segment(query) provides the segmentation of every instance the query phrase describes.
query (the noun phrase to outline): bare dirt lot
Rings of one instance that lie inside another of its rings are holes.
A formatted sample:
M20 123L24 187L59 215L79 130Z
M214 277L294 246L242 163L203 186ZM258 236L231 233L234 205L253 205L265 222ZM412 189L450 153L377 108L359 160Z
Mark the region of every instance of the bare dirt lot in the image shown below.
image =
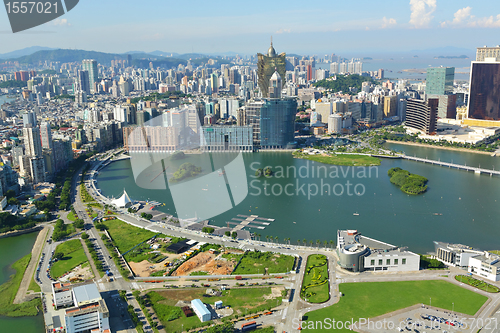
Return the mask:
M236 263L233 261L222 258L222 255L218 255L212 254L208 252L204 252L198 254L181 265L172 275L175 276L184 276L189 275L193 272L201 271L206 272L210 275L229 275L233 270Z
M90 267L87 263L83 268L82 265L80 265L76 267L69 273L60 279L61 282L67 282L72 281L70 282L81 280L83 281L92 279L94 276Z

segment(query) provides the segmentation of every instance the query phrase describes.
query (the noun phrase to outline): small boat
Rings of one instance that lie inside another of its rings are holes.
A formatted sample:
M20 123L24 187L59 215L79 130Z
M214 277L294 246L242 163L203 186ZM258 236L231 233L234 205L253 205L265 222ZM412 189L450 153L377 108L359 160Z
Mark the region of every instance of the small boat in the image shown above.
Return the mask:
M293 223L296 224L295 220Z
M352 214L355 216L359 216L359 213L356 212Z
M439 215L439 216L444 214L440 213L433 213L433 215Z

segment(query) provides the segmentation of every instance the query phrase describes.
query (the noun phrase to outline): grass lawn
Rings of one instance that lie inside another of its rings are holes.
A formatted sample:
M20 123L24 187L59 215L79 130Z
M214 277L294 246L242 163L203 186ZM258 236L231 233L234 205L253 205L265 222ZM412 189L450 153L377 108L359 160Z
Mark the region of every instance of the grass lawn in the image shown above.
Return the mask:
M454 303L454 311L474 316L488 298L445 281L435 280L426 281L371 282L361 283L343 283L338 286L343 295L338 303L329 307L307 313L304 320L311 321L320 321L326 318L333 318L337 321L357 320L361 318L372 318L390 312L417 304L428 304L431 297L433 306L452 311L452 303ZM329 330L314 330L316 332ZM346 333L350 330L341 330ZM305 324L303 330L308 328Z
M74 222L75 220L76 222L77 217L73 214L74 213L70 211L67 216L68 219Z
M302 299L307 299L308 302L315 303L322 303L328 301L330 297L329 294L329 281L327 259L324 255L317 254L315 255L310 255L307 260L306 271L303 281L301 296Z
M27 316L35 316L38 312L37 307L41 307L41 302L39 298L20 304L12 304L20 285L22 278L31 258L31 253L12 264L12 268L17 272L11 276L9 280L0 286L0 315L16 317Z
M294 155L295 157L309 160L321 163L345 166L369 166L380 165L380 159L374 157L363 155L351 155L343 154L328 156L315 155L311 155L300 153L295 153Z
M457 275L456 277L455 275L455 280L472 286L484 291L492 293L497 293L500 291L498 287L495 286L485 282L481 280L476 279L470 276L462 275Z
M87 191L84 184L81 184L80 187L81 198L83 203L86 203L95 201L94 199Z
M101 222L108 227L108 231L112 238L115 244L118 248L121 254L131 249L136 245L154 236L156 233L140 228L132 226L120 220L109 220Z
M277 254L270 252L256 252L252 251L246 253L243 257L240 263L232 274L234 275L247 274L264 274L267 267L267 273L283 273L290 272L293 267L295 257L281 254Z
M500 251L498 250L491 250L493 251L488 251L494 254L500 255Z
M51 266L51 270L50 272L52 277L57 278L61 276L65 273L70 271L79 265L88 261L83 248L79 239L74 239L76 240L71 240L58 245L56 248L55 253L60 252L64 253L64 258L56 262Z
M103 208L101 204L97 202L95 202L87 204L87 207L92 207L97 208L102 210Z
M208 275L208 272L202 271L194 271L196 272L192 272L191 271L190 276L199 276Z
M167 318L172 317L176 317L174 306L178 300L190 301L197 298L203 302L212 304L218 300L222 300L224 306L228 305L234 310L234 314L241 316L248 313L275 307L281 303L282 297L266 299L263 296L271 294L271 287L263 287L261 288L234 288L224 291L221 297L204 297L206 288L175 290L167 290L149 293L154 308L160 320L165 327L167 332L180 332L183 326L185 330L190 327L202 325L197 316L187 317L182 312L178 319L168 321Z
M35 282L34 278L33 276L30 282L30 286L29 284L28 290L30 290L36 292L40 292L41 290L40 286ZM36 275L36 272L35 273Z

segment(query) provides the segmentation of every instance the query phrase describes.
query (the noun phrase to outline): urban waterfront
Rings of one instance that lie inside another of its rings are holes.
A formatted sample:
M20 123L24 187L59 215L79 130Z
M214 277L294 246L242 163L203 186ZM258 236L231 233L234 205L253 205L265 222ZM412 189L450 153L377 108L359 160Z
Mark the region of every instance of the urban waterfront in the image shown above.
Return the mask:
M500 208L496 200L500 200L500 178L474 174L463 171L403 160L383 159L380 166L372 169L365 168L364 178L359 167L353 170L346 167L327 166L328 174L320 177L311 173L288 177L254 178L255 168L269 166L276 172L280 166L286 168L292 166L297 170L316 169L320 164L293 158L289 152L243 153L249 185L249 194L239 205L211 219L213 224L221 226L239 214L252 214L277 219L263 230L250 230L260 234L263 241L268 236L278 237L280 242L289 237L292 244L304 239L315 242L335 240L337 229L357 229L365 235L397 245L403 245L416 252L425 253L433 250L433 240L461 243L487 250L497 248L500 226L497 222ZM176 215L170 191L142 189L135 184L129 159L113 163L100 172L97 185L105 196L120 196L124 187L134 200L154 200L167 204L156 209ZM432 158L476 165L487 168L489 164L500 170L500 158L485 155L393 144L387 144L390 148L404 151L409 155ZM388 169L397 166L428 178L429 189L425 194L418 196L408 196L390 183L387 174ZM290 183L289 189L294 195L276 195ZM312 195L316 187L324 189ZM330 170L338 169L337 178ZM267 193L264 188L264 181L267 181ZM328 194L327 182L332 191ZM347 182L352 184L348 192ZM308 185L313 192L308 193Z
M0 252L2 255L0 258L0 284L7 282L10 276L16 272L9 266L30 252L35 242L38 233L35 232L14 237L0 238ZM2 332L12 332L16 331L26 333L40 333L44 332L44 324L43 317L40 313L37 317L10 317L0 316L0 325Z

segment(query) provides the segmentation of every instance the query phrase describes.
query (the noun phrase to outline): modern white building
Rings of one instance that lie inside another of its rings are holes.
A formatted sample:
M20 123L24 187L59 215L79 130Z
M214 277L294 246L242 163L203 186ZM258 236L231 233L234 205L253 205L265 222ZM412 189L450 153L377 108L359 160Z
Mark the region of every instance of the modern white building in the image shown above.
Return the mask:
M482 251L462 244L452 244L434 241L435 249L435 258L440 261L449 266L453 266L461 268L471 273L495 282L500 281L500 256L486 251Z
M132 201L125 190L124 191L121 197L112 201L112 204L119 208L129 207L132 205Z
M337 233L337 253L339 257L339 265L343 268L355 272L361 272L366 270L379 271L418 271L420 268L420 256L405 249L361 235L357 230L339 230Z
M500 281L500 256L486 252L483 254L474 256L469 259L469 272L480 276L486 279L497 282Z
M200 299L195 299L191 301L191 306L201 322L203 322L211 320L211 314L207 307L202 303Z
M75 306L66 310L65 315L66 332L69 333L90 332L101 333L110 333L109 316L109 311L95 284L89 284L73 288L72 293Z

